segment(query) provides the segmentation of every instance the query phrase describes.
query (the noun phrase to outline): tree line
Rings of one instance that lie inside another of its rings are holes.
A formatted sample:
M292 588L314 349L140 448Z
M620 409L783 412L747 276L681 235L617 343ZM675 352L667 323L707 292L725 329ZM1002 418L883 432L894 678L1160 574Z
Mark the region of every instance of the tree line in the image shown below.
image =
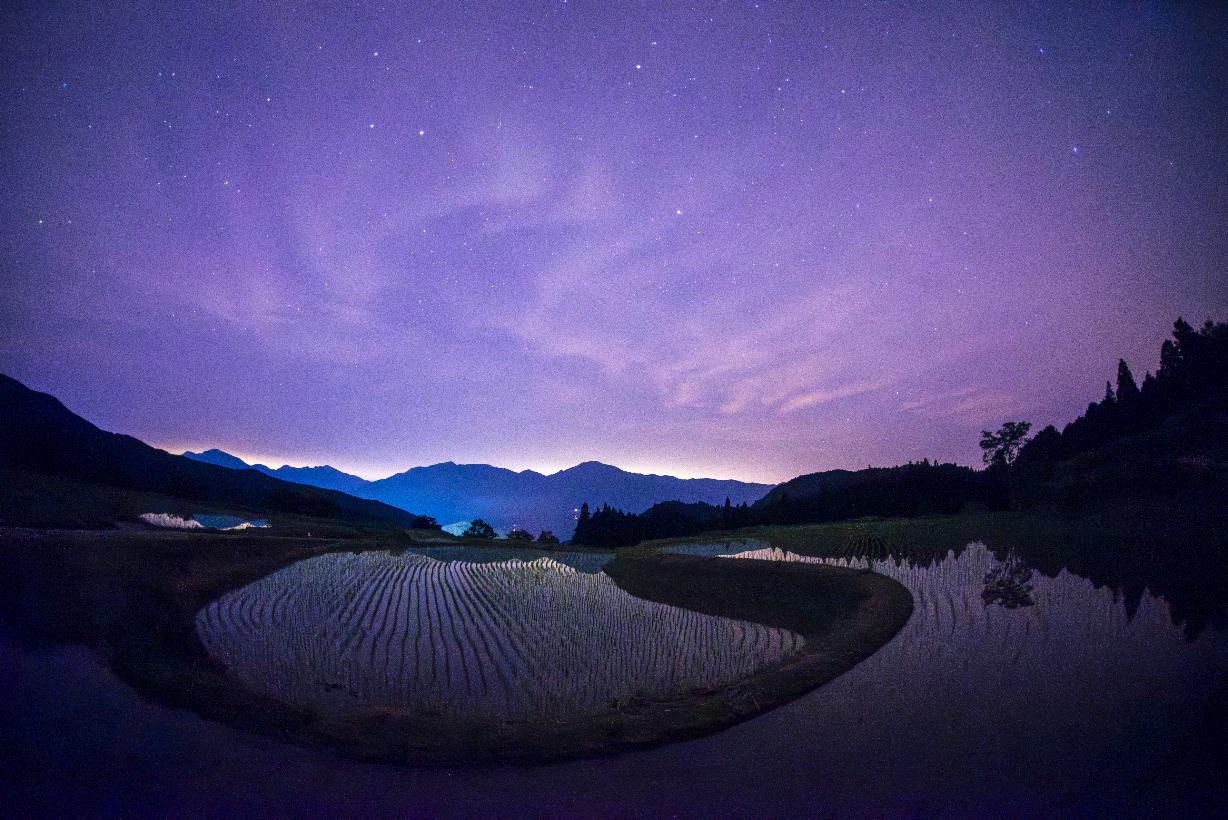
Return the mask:
M542 530L535 540L531 532L515 526L506 536L507 540L526 542L534 542L545 545L558 545L561 541L551 530ZM471 521L462 534L465 538L488 539L496 539L498 535L494 527L480 517Z
M1179 317L1174 323L1172 337L1161 346L1159 370L1146 373L1140 387L1126 361L1119 359L1115 382L1106 382L1103 399L1089 404L1084 414L1059 430L1049 425L1023 445L1011 467L1011 488L1015 505L1024 508L1049 501L1073 507L1106 495L1151 495L1189 492L1223 480L1223 466L1228 455L1228 323L1206 322L1197 329Z

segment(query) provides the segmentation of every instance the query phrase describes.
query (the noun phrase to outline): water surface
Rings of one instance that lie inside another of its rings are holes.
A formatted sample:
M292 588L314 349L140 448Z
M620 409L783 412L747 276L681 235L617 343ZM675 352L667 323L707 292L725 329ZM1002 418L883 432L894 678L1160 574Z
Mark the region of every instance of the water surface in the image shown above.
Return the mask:
M910 816L1050 816L1214 812L1214 783L1187 755L1202 733L1212 698L1225 698L1228 653L1223 632L1208 628L1189 641L1164 600L1148 593L1128 598L1068 572L1030 578L1032 605L1009 608L985 601L986 578L1000 563L989 550L975 543L921 563L846 558L840 563L868 564L908 585L917 602L913 618L891 642L846 674L796 701L711 736L616 757L534 767L422 770L359 763L279 743L142 701L84 650L64 647L35 652L0 641L0 723L6 731L0 761L13 776L4 784L19 804L52 811L87 801L115 813L134 808L171 814L186 804L210 814L362 813L383 816L472 816L476 814L745 816L816 814ZM706 546L708 553L754 553L767 545L741 542ZM591 612L577 609L570 620L592 619ZM759 556L789 560L800 556L768 552Z

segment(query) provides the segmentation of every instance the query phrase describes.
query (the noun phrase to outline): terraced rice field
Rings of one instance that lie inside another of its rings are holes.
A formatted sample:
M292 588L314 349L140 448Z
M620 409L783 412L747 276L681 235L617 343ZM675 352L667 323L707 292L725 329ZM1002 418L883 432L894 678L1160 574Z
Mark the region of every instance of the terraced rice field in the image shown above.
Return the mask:
M805 643L796 633L637 599L620 589L603 573L586 573L549 558L490 562L442 561L421 555L368 552L327 555L301 562L222 597L197 613L197 632L208 652L250 689L288 703L328 713L365 710L436 714L479 721L563 720L615 709L633 699L656 700L691 691L728 685L795 656Z

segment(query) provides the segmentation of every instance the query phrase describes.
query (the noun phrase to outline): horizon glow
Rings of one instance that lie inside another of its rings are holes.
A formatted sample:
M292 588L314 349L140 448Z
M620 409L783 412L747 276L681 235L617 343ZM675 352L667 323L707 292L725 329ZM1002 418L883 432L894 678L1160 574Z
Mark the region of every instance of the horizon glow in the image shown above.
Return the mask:
M818 8L755 2L698 10L625 4L480 4L381 11L243 3L221 9L8 6L1 12L6 194L0 207L4 299L0 300L0 368L102 427L156 443L195 442L268 463L327 464L367 477L446 460L550 471L592 459L638 471L775 482L822 469L885 466L923 458L978 464L978 432L1012 418L1062 426L1098 397L1123 356L1141 381L1176 317L1228 319L1228 163L1224 163L1228 106L1228 8L1142 3L1083 10L958 3Z

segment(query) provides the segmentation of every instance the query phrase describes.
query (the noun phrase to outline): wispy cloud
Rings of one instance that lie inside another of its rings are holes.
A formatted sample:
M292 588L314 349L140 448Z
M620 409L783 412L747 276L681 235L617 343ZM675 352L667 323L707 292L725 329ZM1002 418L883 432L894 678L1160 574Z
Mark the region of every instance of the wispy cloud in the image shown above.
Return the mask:
M796 396L783 403L779 409L781 415L790 413L819 404L859 395L877 390L886 386L887 382L868 382L853 384L834 389L814 391Z
M963 417L973 420L991 419L1017 411L1019 402L1015 396L1003 390L968 386L954 390L914 398L898 406L900 410L909 413L916 413L932 419Z

